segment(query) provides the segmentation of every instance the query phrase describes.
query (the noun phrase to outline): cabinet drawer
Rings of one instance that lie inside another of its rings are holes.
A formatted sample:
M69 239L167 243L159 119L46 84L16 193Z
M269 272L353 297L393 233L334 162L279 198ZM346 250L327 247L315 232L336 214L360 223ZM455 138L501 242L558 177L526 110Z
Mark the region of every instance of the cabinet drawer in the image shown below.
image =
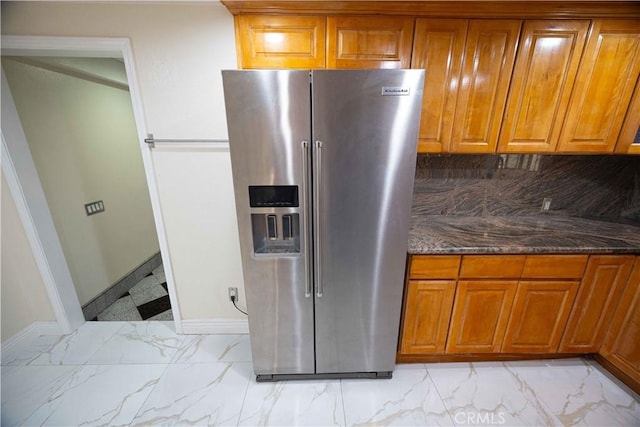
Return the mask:
M410 275L410 279L448 279L457 278L458 272L460 265L461 256L435 255L414 255L411 260Z
M522 274L522 278L544 278L555 279L582 278L588 259L588 255L533 255L526 257L525 263Z
M525 260L525 255L474 255L472 256L463 256L460 271L460 278L520 278Z

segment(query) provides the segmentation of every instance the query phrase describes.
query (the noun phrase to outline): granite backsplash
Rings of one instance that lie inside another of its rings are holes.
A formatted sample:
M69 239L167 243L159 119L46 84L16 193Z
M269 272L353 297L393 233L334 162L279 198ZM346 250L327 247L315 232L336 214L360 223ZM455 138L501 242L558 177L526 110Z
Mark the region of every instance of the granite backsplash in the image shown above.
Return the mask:
M501 216L560 215L640 225L640 157L608 155L600 156L537 155L418 155L412 215ZM549 213L541 213L543 198L552 198Z

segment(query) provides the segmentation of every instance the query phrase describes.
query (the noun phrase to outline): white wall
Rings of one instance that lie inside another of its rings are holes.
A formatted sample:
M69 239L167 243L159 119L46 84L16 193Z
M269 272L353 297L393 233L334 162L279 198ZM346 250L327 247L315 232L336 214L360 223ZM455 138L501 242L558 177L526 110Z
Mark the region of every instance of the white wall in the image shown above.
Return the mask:
M55 321L55 316L34 258L12 196L6 182L4 174L1 174L1 198L0 217L1 243L0 251L1 255L0 276L1 310L1 341L3 342L33 323L39 321Z
M10 59L3 59L2 63L12 94L66 258L80 302L83 306L159 251L151 205L139 148L129 93L122 90L16 62ZM103 213L87 216L83 204L102 199L106 207ZM124 64L112 59L93 59L94 66L119 67L124 75Z
M111 4L2 2L2 35L31 35L95 37L130 37L148 130L157 138L226 139L227 135L220 70L237 68L232 15L221 4ZM227 302L226 288L232 285L240 288L240 303L244 303L240 255L231 184L228 151L188 150L173 148L163 150L157 149L152 153L159 185L159 193L172 260L177 294L183 319L245 318Z

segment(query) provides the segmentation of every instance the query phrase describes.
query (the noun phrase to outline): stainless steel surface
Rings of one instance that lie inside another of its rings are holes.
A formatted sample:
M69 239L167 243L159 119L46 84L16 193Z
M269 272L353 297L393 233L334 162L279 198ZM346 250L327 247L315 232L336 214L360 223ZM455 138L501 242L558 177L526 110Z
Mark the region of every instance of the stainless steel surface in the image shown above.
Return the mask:
M320 70L313 72L313 138L322 142L322 175L316 186L321 204L315 207L321 244L319 249L320 263L316 268L322 276L323 298L316 298L315 308L316 354L316 373L391 371L394 367L401 306L408 235L409 213L412 197L423 75L420 70ZM396 87L409 88L409 95L382 96L382 87Z
M248 185L304 185L303 156L298 144L304 140L310 140L309 71L222 71L228 121L230 146L245 288L250 327L254 370L256 374L314 373L314 356L313 299L305 297L305 262L308 231L307 221L302 220L300 233L302 241L300 254L254 255L250 213L271 214L299 214L302 219L307 213L304 202L295 208L249 208Z
M314 70L311 81L308 71L223 71L224 84L239 231L255 373L261 378L306 378L313 375L326 376L388 377L394 366L401 305L423 81L423 72L419 70ZM266 232L262 215L299 217L299 253L279 252L277 245L273 250L253 252ZM297 185L300 193L299 207L273 208L250 208L248 186Z
M314 265L316 292L316 297L320 299L323 295L323 286L321 269L317 268L317 266L321 265L321 237L319 216L314 213L314 256L315 258ZM322 141L315 141L315 148L314 157L315 161L314 168L314 186L314 209L317 213L321 206L320 194L321 196L322 168L322 159L321 155L322 149Z

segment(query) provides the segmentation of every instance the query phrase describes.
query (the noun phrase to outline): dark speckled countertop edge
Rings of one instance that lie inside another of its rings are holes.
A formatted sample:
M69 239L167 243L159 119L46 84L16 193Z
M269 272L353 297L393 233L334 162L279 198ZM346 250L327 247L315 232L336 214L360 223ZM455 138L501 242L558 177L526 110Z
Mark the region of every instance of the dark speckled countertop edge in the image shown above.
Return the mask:
M418 215L414 212L411 218L408 247L408 254L542 254L546 253L623 254L640 254L640 225L623 224L573 217L547 215L529 216L492 217Z

